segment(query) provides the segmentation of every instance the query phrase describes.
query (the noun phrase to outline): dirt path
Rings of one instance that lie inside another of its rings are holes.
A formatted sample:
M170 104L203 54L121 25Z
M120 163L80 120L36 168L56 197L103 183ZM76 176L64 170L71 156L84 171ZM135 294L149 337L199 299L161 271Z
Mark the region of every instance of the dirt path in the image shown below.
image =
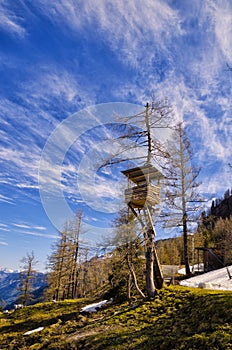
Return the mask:
M78 331L72 334L69 338L69 340L75 340L92 336L101 332L103 332L108 331L113 329L115 327L109 326L101 326L94 329L81 329Z

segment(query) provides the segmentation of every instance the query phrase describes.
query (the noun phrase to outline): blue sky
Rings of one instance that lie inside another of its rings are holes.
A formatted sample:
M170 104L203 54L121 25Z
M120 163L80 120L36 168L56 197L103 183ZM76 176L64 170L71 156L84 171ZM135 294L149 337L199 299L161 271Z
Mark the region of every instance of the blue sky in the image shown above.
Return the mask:
M18 268L19 261L26 253L33 250L40 261L39 268L43 268L48 254L57 235L57 227L79 208L83 208L87 226L83 241L93 247L109 224L119 205L122 183L119 170L104 169L104 175L95 169L109 148L109 142L103 143L109 132L104 125L112 122L115 113L126 115L131 109L125 104L130 103L132 111L137 111L136 105L143 106L153 92L157 99L167 97L172 105L177 119L185 122L194 153L194 162L202 168L200 179L202 183L200 191L210 198L222 196L227 188L231 187L231 173L227 163L232 162L231 156L232 140L231 136L232 76L226 64L232 65L232 4L230 0L189 1L185 0L131 0L126 2L122 0L58 0L51 2L47 0L6 0L0 3L0 123L0 167L1 171L0 194L0 266ZM56 161L56 154L60 155L59 164L46 169L47 151L54 156L51 161ZM75 126L66 126L74 114ZM95 107L94 122L90 106L100 106ZM120 109L112 107L115 102L120 102ZM106 114L100 112L107 110L101 104L109 104ZM93 176L83 177L86 170ZM62 196L61 207L57 204ZM117 143L110 146L117 148Z

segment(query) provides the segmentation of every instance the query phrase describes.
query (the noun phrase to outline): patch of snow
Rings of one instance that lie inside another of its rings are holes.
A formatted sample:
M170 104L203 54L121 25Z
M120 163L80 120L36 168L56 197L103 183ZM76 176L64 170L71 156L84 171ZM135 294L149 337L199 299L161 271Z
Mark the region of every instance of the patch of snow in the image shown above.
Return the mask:
M203 272L204 270L204 264L202 263L198 264L196 264L192 266L190 266L190 271L199 272ZM184 275L186 274L185 268L186 267L182 268L179 271L178 269L178 273Z
M25 333L24 334L24 335L28 335L32 334L36 332L42 331L44 328L45 327L39 327L33 330L28 331Z
M212 289L212 284L207 282L201 282L198 284L198 288L207 289Z
M228 273L227 268L232 276L232 265L227 267L226 267L212 271L184 280L180 282L180 285L190 287L202 288L216 290L227 290L232 291L232 279L230 279Z
M103 300L103 301L96 303L91 304L84 307L79 311L82 312L94 312L98 311L98 308L99 310L102 306L103 305L109 302L107 300Z

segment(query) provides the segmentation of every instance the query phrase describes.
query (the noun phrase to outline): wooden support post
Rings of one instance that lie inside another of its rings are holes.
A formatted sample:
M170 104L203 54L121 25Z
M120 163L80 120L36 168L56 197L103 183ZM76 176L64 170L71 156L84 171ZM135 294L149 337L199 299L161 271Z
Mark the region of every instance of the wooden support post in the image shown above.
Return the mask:
M139 221L143 229L145 226L145 225L141 219L140 217L135 210L130 204L131 203L128 203L128 207L130 208L132 212L136 217Z
M228 266L226 267L229 278L230 279L232 279L232 277L229 270Z
M146 205L147 214L148 214L149 223L154 233L154 238L156 235L156 233L152 217L151 215L149 206Z

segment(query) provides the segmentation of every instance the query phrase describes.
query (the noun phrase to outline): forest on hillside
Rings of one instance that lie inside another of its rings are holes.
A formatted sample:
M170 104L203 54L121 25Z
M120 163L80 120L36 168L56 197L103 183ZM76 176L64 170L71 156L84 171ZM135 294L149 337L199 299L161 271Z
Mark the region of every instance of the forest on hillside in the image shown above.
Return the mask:
M110 251L100 256L96 255L90 256L88 248L82 247L81 240L83 213L78 211L76 218L60 232L60 238L52 248L52 252L49 258L47 278L48 285L44 293L44 300L60 300L99 296L107 291L107 294L129 299L134 295L145 292L145 272L144 246L143 241L136 234L136 225L133 219L130 223L130 234L128 234L128 224L125 228L122 224L125 219L125 212L121 212L115 222L115 235L104 244L108 247L112 247ZM228 208L228 200L231 201L232 197L226 190L225 198L212 203L211 207L207 212L203 212L199 224L195 233L189 236L188 254L192 263L203 262L203 255L197 256L197 247L213 248L224 266L232 264L232 217L221 217L214 213L224 212L224 208ZM182 236L156 241L156 249L161 265L172 265L183 266L184 264ZM26 304L30 304L34 269L33 265L35 257L29 254L24 260L25 268L22 277L21 293L17 300Z

